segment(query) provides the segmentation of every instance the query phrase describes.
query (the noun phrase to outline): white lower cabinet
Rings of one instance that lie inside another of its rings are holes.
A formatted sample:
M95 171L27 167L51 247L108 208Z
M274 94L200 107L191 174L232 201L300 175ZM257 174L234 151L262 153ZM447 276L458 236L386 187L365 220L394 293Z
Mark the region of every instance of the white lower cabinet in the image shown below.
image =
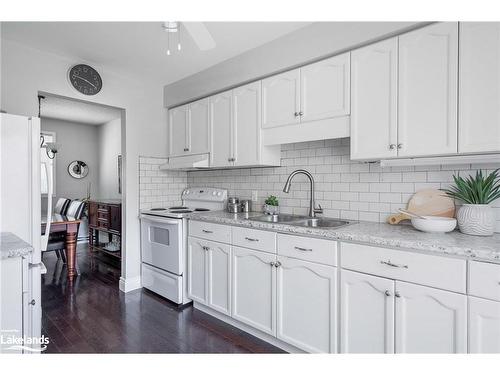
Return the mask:
M188 297L194 301L206 304L207 302L207 253L204 247L207 241L201 240L190 236L188 239Z
M341 287L340 291L341 299L340 349L341 353L394 353L394 290L395 286L393 280L350 271L341 270Z
M278 257L277 278L277 338L305 351L315 353L336 353L337 313L337 300L337 271L335 267L312 263L285 257Z
M487 300L487 299L473 297L469 297L469 353L500 353L500 302Z
M467 296L460 294L441 290L403 282L396 281L395 337L396 341L395 345L396 353L467 353Z
M193 237L189 237L188 242L188 295L192 300L206 305L226 315L230 315L230 301L231 295L230 291L231 257L231 245L203 240Z
M274 266L276 259L276 255L239 247L233 247L232 258L232 317L237 320L266 333L275 336L276 332L276 300L275 296L276 286L276 267Z

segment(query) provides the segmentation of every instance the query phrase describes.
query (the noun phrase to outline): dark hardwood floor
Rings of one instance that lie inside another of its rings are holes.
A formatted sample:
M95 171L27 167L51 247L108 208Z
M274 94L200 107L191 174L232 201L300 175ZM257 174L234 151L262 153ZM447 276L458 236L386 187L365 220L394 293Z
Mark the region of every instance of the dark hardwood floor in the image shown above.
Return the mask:
M218 320L190 306L182 309L151 292L142 289L125 294L119 291L118 284L120 272L112 260L103 255L90 257L86 246L79 244L77 253L78 265L81 273L71 286L67 283L65 266L56 257L54 253L44 255L44 262L48 270L42 279L42 333L50 339L46 353L282 353L283 351L240 330Z

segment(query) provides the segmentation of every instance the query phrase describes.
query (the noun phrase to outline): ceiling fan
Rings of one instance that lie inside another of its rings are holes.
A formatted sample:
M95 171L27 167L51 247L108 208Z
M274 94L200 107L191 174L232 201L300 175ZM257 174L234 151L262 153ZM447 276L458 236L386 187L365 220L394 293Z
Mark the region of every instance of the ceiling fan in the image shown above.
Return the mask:
M190 34L198 48L202 51L213 49L216 45L215 41L210 33L206 27L203 22L182 22L183 28ZM173 34L177 34L177 50L181 50L180 28L181 22L171 22L163 22L162 27L164 31L168 33L168 42L167 55L171 55L170 44L170 35L174 38Z

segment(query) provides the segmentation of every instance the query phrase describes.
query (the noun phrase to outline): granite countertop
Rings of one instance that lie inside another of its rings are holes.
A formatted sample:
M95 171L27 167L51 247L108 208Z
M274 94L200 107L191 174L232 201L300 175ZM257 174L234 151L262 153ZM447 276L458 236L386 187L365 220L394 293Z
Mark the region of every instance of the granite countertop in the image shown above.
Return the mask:
M10 232L0 232L0 258L2 259L14 257L20 257L25 256L29 254L33 251L33 247L14 234Z
M500 263L500 234L496 234L490 237L480 237L461 234L457 231L443 234L434 234L421 232L408 225L391 225L383 223L365 222L356 222L340 228L307 228L281 223L271 223L248 220L248 218L264 215L259 212L233 214L225 211L211 211L213 212L190 214L189 219L241 226L287 233L325 238L335 240L356 242L371 245L384 246L404 250L421 252L438 255L444 255L489 262Z

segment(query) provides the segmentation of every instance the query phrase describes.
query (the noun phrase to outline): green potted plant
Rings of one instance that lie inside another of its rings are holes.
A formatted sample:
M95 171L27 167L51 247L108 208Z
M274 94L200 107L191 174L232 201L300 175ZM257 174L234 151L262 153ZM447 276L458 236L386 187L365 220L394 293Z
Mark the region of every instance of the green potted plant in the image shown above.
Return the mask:
M475 177L471 176L464 178L460 176L453 176L454 180L454 186L442 190L449 196L464 203L459 208L456 215L459 228L462 233L473 235L484 236L492 235L494 231L494 227L495 219L493 210L490 204L500 197L500 181L497 169L488 175L483 174L481 170L477 171Z
M277 197L273 195L269 195L265 201L264 210L265 213L271 215L277 215L279 212L279 202Z

